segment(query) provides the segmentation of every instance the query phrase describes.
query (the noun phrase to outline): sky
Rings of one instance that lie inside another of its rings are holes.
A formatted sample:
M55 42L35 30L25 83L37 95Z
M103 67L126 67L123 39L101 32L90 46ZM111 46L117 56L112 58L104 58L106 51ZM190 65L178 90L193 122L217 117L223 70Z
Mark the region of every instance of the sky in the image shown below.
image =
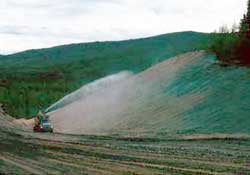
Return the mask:
M0 54L9 54L25 50L48 47L65 44L98 41L106 41L121 40L145 37L174 32L183 31L188 31L211 32L225 24L230 26L235 22L239 22L246 10L247 0L0 0Z

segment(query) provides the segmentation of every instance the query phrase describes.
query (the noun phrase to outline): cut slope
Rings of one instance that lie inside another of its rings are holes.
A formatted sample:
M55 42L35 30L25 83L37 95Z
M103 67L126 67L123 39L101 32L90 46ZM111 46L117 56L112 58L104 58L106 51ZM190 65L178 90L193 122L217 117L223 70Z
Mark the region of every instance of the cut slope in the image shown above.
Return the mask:
M177 104L188 104L189 109L193 106L197 99L196 96L193 100L193 96L183 98L179 98L172 95L171 94L167 96L165 90L174 80L180 70L181 70L194 59L203 55L202 51L195 53L191 53L180 56L159 64L131 78L130 79L112 87L98 91L90 96L72 104L52 114L52 120L57 131L72 133L78 133L97 134L94 132L107 132L116 130L124 130L125 132L135 130L135 132L146 132L154 126L156 122L160 122L164 119L167 120L174 115L176 115L183 111L180 109L185 107ZM179 127L183 124L180 122L176 122L174 126L172 124L172 129ZM161 113L168 116L154 118Z
M171 133L249 133L250 118L249 117L250 109L248 105L250 101L250 93L248 90L250 84L249 73L249 69L243 68L222 68L214 64L214 56L206 54L202 52L194 52L175 57L156 65L151 68L120 83L108 88L97 91L91 95L67 106L51 114L56 131L65 133L84 134L100 134L107 133L131 135L153 135L151 134L163 135Z

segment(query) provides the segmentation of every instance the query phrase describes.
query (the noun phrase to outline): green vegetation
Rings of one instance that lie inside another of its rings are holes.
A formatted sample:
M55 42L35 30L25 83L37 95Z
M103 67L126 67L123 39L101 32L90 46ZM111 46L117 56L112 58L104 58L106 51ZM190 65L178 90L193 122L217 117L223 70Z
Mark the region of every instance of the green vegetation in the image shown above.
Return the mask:
M8 55L0 58L0 103L4 103L7 107L8 112L15 117L30 117L36 113L39 105L47 107L62 97L89 82L102 77L124 70L130 70L136 73L146 69L152 65L176 55L182 53L195 50L203 50L208 49L212 41L213 35L193 32L182 32L157 36L149 38L116 42L101 42L67 45L45 49L31 50L11 55Z
M237 63L239 62L236 56L236 52L235 47L239 41L239 37L238 34L234 33L223 33L219 34L214 34L215 39L213 44L211 45L210 50L214 53L215 53L221 64L232 63L232 62Z
M250 66L250 1L248 1L248 11L244 16L240 24L239 31L237 31L237 27L233 26L231 34L229 31L226 27L222 27L220 31L221 35L217 35L217 38L211 46L210 50L216 54L219 61L223 64L234 64L246 66Z

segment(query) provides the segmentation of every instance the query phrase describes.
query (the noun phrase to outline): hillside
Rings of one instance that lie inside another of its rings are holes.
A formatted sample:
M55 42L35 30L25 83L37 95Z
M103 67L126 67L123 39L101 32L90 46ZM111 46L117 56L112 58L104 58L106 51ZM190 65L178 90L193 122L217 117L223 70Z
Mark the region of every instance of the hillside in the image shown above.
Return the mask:
M223 68L215 64L216 58L212 55L208 55L203 52L190 52L164 61L138 74L128 78L118 83L112 83L108 86L100 88L89 94L65 106L57 104L58 108L50 113L52 121L57 132L74 134L113 134L121 136L137 136L158 137L170 134L210 134L219 133L248 134L250 131L250 120L249 116L250 110L248 106L250 102L250 93L248 90L250 83L249 75L250 70L246 68L232 67ZM82 88L82 94L85 94L86 89ZM62 104L68 99L65 99Z
M208 48L212 38L212 35L202 33L190 32L182 32L141 39L116 42L101 42L65 45L46 49L32 50L27 51L11 55L4 56L0 61L0 102L6 104L9 113L17 117L34 115L37 111L39 105L47 107L67 94L87 83L102 77L125 70L131 71L137 73L163 60L184 52L204 49Z

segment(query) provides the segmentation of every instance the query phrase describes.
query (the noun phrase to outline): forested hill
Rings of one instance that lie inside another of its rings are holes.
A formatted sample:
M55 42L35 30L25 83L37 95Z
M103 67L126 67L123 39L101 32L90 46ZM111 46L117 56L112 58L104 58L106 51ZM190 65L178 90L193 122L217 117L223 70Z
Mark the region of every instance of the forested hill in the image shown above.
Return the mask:
M181 32L162 35L148 38L132 40L111 42L98 42L66 45L45 49L31 50L15 54L3 56L0 61L0 102L6 104L9 112L15 116L28 116L35 114L39 105L46 107L65 95L70 92L91 81L122 70L130 70L136 73L144 70L154 64L178 54L190 51L207 49L211 42L213 35L194 32Z
M180 53L196 49L202 49L207 48L209 38L208 34L192 32L182 32L180 33L175 33L162 35L148 38L132 40L112 42L100 42L76 44L66 45L49 48L46 49L30 50L15 54L4 56L5 60L0 63L1 68L5 67L26 68L22 71L29 72L28 69L39 67L59 66L59 64L66 64L79 61L87 61L85 62L96 60L109 61L114 69L120 70L120 68L112 65L121 61L125 61L130 64L123 64L124 69L132 69L135 71L139 71L148 67L153 63ZM136 64L141 61L144 63L142 64Z

